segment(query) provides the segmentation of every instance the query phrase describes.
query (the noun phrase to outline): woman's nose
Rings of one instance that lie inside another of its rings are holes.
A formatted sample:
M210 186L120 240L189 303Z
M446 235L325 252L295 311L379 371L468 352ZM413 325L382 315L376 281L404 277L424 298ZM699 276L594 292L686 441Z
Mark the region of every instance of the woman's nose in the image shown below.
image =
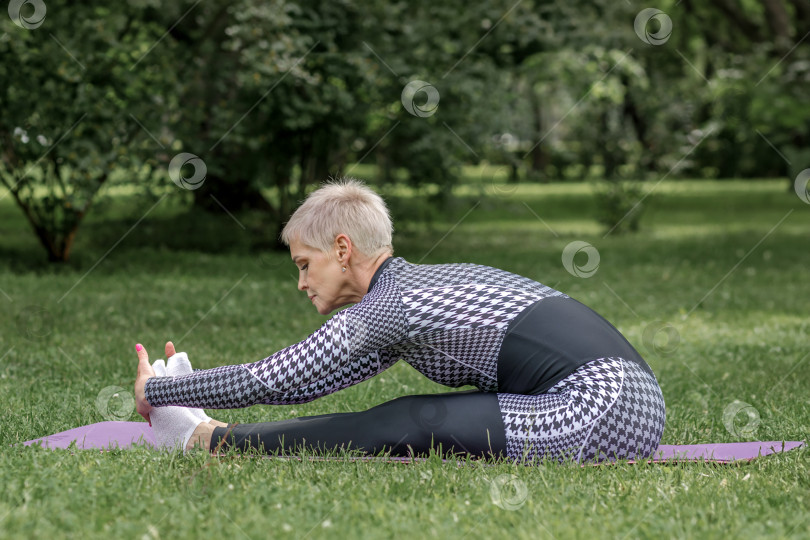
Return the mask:
M303 273L301 273L300 275L299 273L298 284L298 289L302 291L306 290L306 282L304 278Z

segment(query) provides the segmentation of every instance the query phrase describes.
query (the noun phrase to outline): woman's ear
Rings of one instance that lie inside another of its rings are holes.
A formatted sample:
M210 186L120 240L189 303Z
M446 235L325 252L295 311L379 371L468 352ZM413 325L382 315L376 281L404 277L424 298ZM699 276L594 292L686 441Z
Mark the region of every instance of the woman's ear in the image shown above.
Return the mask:
M339 234L335 240L335 246L338 262L345 265L351 257L353 247L350 238L344 234Z

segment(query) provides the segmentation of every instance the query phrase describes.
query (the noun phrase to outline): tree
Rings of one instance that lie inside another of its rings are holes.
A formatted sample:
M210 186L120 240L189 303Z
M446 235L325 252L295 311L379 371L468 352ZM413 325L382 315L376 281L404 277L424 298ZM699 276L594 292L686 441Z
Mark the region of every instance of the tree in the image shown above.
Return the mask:
M118 167L132 167L135 157L131 154L146 138L136 118L146 118L159 98L161 89L171 82L165 70L131 71L127 69L148 46L160 38L160 27L141 21L142 9L136 4L125 4L113 12L102 6L75 5L65 1L49 0L45 19L26 13L15 22L5 18L0 25L0 56L5 59L0 65L0 79L7 81L0 90L0 180L23 212L51 261L67 261L79 227L98 192ZM26 23L26 19L40 21L36 24Z
M175 6L175 14L159 13L163 25L172 32L167 46L182 84L176 99L185 106L166 112L167 120L161 125L175 137L176 146L204 161L208 175L200 187L192 192L196 207L221 212L220 205L233 212L255 208L265 211L271 223L269 238L273 239L308 185L341 174L349 146L367 124L366 105L361 98L365 75L360 54L361 45L355 22L359 17L357 6L350 2L321 2L301 4L285 1L242 0L230 3ZM195 9L195 16L172 27L181 10Z

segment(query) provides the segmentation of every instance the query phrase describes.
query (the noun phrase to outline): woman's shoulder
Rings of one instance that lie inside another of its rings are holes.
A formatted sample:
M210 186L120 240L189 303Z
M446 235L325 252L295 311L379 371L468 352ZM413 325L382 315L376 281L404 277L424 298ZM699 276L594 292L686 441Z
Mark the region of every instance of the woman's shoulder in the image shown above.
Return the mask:
M547 292L552 289L531 278L502 269L481 264L466 262L459 262L432 264L411 263L400 257L395 257L386 269L403 290L472 285L483 285L512 288L529 289L542 288Z

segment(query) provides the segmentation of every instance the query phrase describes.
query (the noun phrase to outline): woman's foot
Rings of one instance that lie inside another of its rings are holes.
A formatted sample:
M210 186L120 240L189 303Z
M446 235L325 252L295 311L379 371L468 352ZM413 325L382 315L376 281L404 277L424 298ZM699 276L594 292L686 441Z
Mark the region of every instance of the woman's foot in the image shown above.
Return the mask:
M193 368L185 352L180 352L173 355L168 359L167 368L167 374L170 376L179 376L193 373ZM208 423L216 427L227 427L227 424L213 419L206 414L201 408L188 408L192 413L203 422Z
M201 421L191 414L191 410L183 407L169 406L153 408L150 414L151 423L158 447L173 450L180 448L187 449L195 429ZM166 365L161 358L153 363L152 367L158 377L168 376Z
M185 452L189 445L198 426L203 425L210 425L193 416L187 408L174 406L154 407L150 413L150 418L157 445L159 448L171 451L181 449Z
M180 352L169 357L166 363L166 371L169 376L180 376L193 373L193 369L186 353L184 352ZM207 423L213 420L200 408L189 408L192 414L201 421Z
M166 407L157 407L152 409L151 417L153 430L159 447L171 450L182 448L185 453L197 446L209 449L212 436L215 427L227 427L227 424L210 418L201 409L171 406ZM156 360L152 366L157 376L179 376L192 373L192 368L186 353L175 353L168 359L168 364L162 360ZM167 343L166 353L173 352L173 346Z
M197 426L186 444L184 452L186 452L196 447L202 448L206 450L210 450L213 433L216 426L211 423L201 422ZM217 423L226 427L227 425L220 422ZM212 422L216 422L213 419Z

